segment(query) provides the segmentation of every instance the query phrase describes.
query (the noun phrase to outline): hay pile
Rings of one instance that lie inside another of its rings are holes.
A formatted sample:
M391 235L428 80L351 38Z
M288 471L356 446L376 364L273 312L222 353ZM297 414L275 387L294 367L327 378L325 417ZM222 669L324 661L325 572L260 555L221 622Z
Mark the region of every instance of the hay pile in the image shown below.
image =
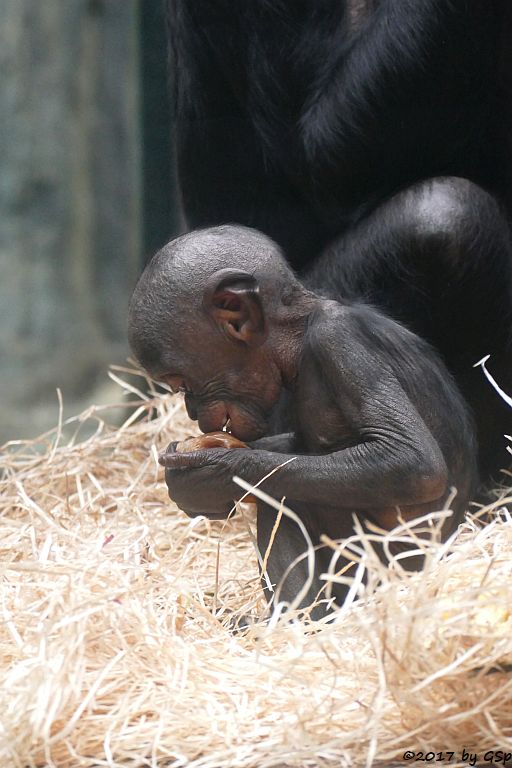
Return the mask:
M363 536L351 549L369 568L370 578L363 599L343 608L332 624L266 623L248 510L226 523L188 518L169 503L156 455L167 442L191 433L179 399L154 393L137 395L129 420L120 428L109 428L94 407L74 421L78 429L85 420L97 420L96 434L81 443L77 437L62 442L61 427L35 444L12 445L3 453L0 498L1 531L0 670L0 766L196 766L200 768L294 766L404 765L404 751L454 751L450 765L459 765L463 748L483 756L487 749L512 750L512 522L506 507L512 500L504 494L488 512L491 522L485 527L477 516L468 519L451 545L427 544L427 567L423 574L404 574L398 566L385 572L373 554L370 538ZM240 615L252 615L254 624L241 633L232 629Z

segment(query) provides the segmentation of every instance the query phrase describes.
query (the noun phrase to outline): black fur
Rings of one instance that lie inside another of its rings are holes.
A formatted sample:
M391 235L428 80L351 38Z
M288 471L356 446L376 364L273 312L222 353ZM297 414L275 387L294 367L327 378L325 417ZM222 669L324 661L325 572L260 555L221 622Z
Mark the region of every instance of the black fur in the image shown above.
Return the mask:
M419 179L437 175L461 175L504 195L504 138L499 136L504 118L500 48L504 0L383 0L367 4L367 15L354 31L347 3L342 0L250 0L239 4L223 0L169 0L169 27L172 44L179 173L184 211L190 228L232 221L259 228L278 241L295 267L311 261L335 233L343 231L389 195Z
M477 423L482 477L486 480L507 462L503 432L512 432L512 416L472 364L490 352L490 366L504 388L512 389L510 330L512 326L512 248L510 243L512 100L512 13L509 0L300 0L168 0L168 11L175 90L176 142L183 209L189 229L233 221L260 229L279 243L290 262L314 289L334 297L366 298L435 345L471 406Z

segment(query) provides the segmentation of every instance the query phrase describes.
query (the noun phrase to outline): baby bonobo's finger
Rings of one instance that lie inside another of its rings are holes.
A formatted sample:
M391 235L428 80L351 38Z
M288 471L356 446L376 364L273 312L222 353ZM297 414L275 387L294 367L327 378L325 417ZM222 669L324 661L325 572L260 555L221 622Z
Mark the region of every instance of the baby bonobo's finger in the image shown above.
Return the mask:
M218 431L188 438L173 445L173 452L165 452L159 456L159 463L167 468L196 468L208 463L208 452L212 449L227 449L242 448L249 449L249 446L228 432ZM255 503L255 498L251 494L243 499L247 503Z
M206 465L208 462L209 456L207 451L203 450L197 450L185 453L176 451L174 452L164 452L160 454L158 458L159 464L168 469L188 469L197 468Z

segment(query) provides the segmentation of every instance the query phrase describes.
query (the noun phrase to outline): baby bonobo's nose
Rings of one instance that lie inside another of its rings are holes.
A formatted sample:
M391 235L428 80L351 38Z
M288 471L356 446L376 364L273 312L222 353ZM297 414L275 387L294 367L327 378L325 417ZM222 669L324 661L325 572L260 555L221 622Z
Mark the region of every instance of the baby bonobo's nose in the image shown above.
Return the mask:
M185 394L185 404L188 416L192 420L197 420L197 408L193 396L189 394Z

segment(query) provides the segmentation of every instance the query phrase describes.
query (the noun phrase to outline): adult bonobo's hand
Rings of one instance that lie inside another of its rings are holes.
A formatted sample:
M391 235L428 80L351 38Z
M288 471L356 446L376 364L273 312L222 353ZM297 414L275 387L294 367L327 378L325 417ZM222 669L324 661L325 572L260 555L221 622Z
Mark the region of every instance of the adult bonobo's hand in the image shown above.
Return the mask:
M235 498L239 498L241 494L240 488L233 483L232 477L239 472L241 453L248 453L248 449L242 451L221 447L227 445L233 445L237 448L245 448L245 445L227 433L215 433L197 437L178 443L171 443L159 457L159 461L166 469L165 476L170 498L189 516L205 515L211 519L225 519L233 507Z

